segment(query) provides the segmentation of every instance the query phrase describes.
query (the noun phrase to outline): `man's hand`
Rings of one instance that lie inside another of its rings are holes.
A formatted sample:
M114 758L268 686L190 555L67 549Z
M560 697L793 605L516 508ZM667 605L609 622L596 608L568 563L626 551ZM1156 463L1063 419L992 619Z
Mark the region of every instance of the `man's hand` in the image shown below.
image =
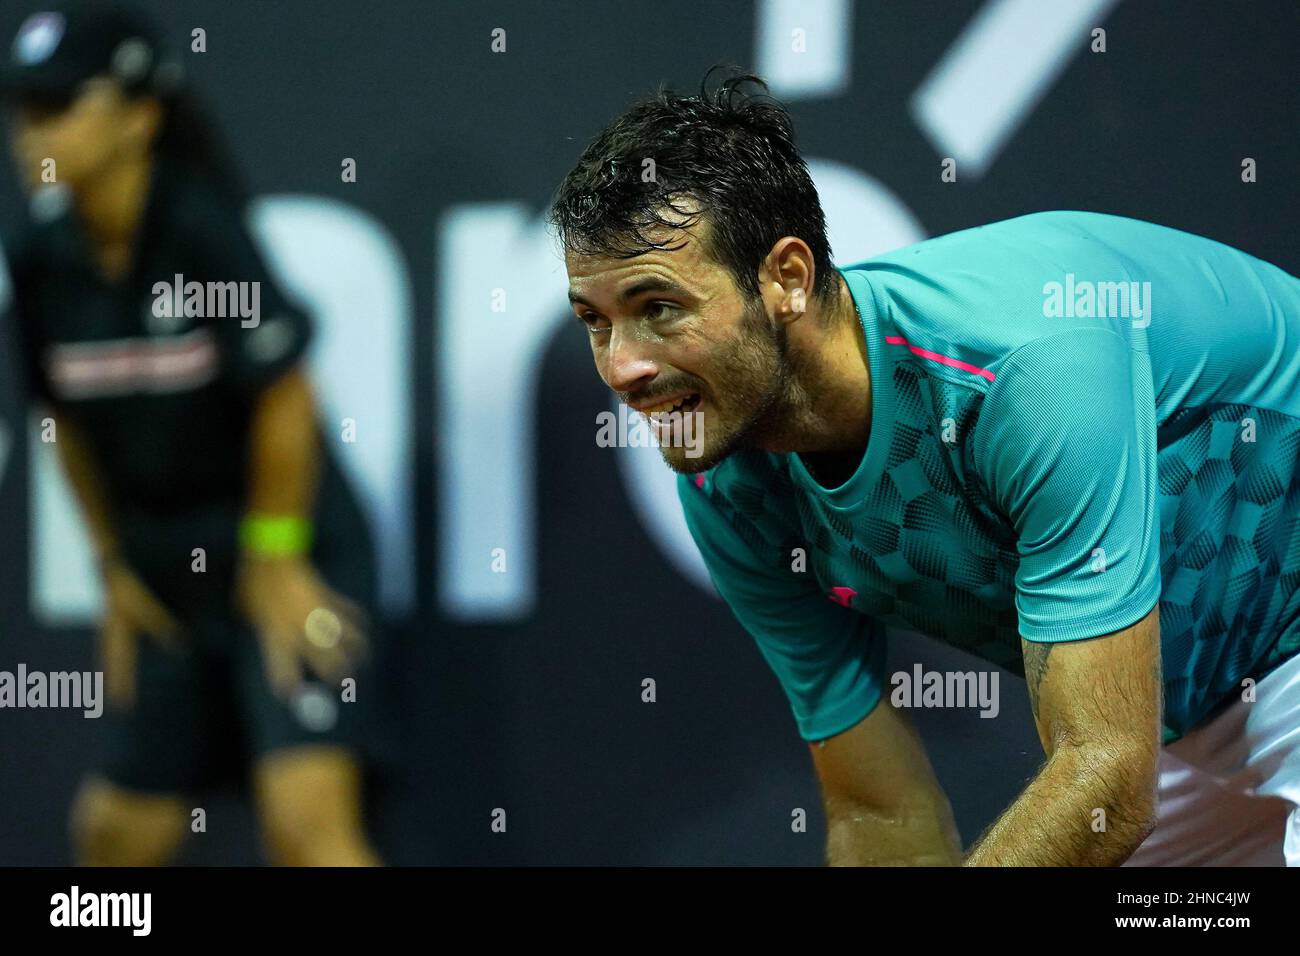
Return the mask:
M109 699L117 706L127 708L134 704L138 641L141 635L158 641L161 646L172 650L176 647L181 630L179 623L134 572L119 559L109 558L103 563L102 580L105 598L105 613L99 631L101 665L104 671Z
M1156 815L1157 769L1162 737L1162 692L1158 606L1141 621L1128 629L1095 639L1056 644L1023 642L1026 677L1038 731L1048 760L1020 796L990 828L967 857L966 865L1011 865L1030 866L1117 865L1125 861L1154 829Z
M328 587L309 562L299 557L259 557L244 555L236 584L236 604L258 635L268 681L278 694L288 697L302 682L304 668L323 681L336 683L365 655L365 615L356 605Z

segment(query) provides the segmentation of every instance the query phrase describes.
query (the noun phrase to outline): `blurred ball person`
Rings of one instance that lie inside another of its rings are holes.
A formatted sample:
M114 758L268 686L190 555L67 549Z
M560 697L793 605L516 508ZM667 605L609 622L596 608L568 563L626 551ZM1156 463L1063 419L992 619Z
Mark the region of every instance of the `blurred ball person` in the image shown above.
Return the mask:
M368 528L319 431L304 362L310 323L275 287L243 222L244 198L216 139L148 21L112 3L68 3L35 13L22 23L2 76L18 168L31 195L30 226L10 255L18 333L32 390L53 411L55 447L88 524L103 587L105 609L99 637L109 701L109 742L103 766L82 783L71 814L76 855L86 865L154 865L172 861L190 828L194 793L237 776L253 793L267 858L285 865L364 865L378 862L363 827L364 716L347 692L366 660L365 608L373 606L375 583Z
M832 265L823 210L785 110L745 76L734 76L694 97L666 93L634 106L597 136L559 189L552 213L565 247L572 304L605 384L671 434L681 413L702 416L703 449L661 448L674 470L688 525L717 586L782 682L824 787L831 863L1085 864L1300 861L1300 282L1280 269L1214 241L1148 223L1094 213L1048 212L966 230L839 269ZM917 630L1025 675L1047 762L1020 795L965 854L919 739L886 688L883 626ZM655 178L640 175L646 157L655 157Z

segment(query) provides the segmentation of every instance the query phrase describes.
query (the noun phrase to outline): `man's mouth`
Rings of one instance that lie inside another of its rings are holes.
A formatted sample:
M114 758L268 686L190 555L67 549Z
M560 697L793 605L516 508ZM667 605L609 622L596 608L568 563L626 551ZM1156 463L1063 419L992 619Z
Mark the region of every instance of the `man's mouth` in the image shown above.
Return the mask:
M657 417L672 413L686 413L694 410L700 403L700 395L696 393L689 393L652 405L641 406L637 410L648 417Z

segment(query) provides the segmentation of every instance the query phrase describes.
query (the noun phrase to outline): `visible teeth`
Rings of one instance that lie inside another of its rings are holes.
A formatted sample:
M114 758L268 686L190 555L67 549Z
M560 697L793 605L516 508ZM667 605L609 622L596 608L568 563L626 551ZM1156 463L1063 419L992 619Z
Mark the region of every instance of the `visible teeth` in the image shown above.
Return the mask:
M667 402L643 410L643 414L650 415L656 415L671 411L676 408L682 403Z

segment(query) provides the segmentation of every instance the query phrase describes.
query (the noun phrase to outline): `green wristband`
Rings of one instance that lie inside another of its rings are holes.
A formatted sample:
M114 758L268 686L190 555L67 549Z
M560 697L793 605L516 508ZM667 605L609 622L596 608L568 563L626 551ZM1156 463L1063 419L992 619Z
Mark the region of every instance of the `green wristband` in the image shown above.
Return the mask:
M311 545L313 529L312 523L304 518L292 515L249 514L242 519L239 528L239 545L246 552L265 557L280 557L301 555L308 552Z

